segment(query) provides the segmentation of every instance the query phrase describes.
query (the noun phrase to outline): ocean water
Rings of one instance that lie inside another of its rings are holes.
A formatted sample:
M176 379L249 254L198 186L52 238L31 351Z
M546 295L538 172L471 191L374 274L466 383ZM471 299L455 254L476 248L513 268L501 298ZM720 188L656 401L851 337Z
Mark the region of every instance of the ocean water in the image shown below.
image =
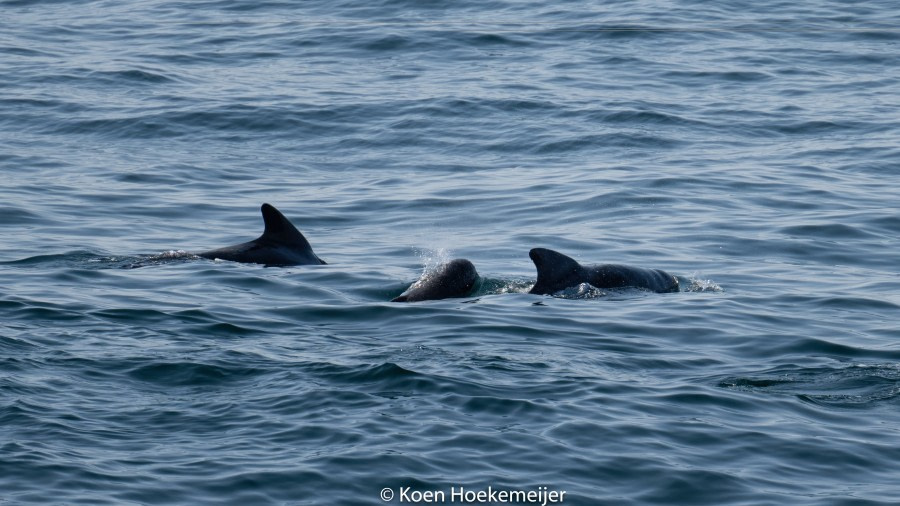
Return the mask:
M328 505L542 503L504 500L487 492L534 492L549 504L872 505L900 503L900 69L900 12L893 1L479 1L75 1L1 0L0 16L0 504L241 504ZM610 292L583 286L549 297L526 293L536 277L528 249L553 248L587 263L619 263L664 269L687 281L680 293ZM326 265L276 268L201 259L189 253L253 239L262 231L259 205L273 203L302 230ZM472 297L412 304L388 303L431 267L452 258L470 258L484 279Z

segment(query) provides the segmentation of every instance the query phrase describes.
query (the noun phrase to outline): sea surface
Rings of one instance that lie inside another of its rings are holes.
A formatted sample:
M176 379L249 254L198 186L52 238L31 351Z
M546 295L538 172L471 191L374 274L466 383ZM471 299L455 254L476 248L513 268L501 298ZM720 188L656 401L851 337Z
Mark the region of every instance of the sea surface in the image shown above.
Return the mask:
M900 11L894 0L559 1L311 0L92 1L0 0L0 504L207 505L541 504L540 500L501 500L496 492L530 492L564 505L892 505L900 502ZM683 291L665 294L579 286L551 296L528 295L536 273L527 251L550 247L588 264L608 262L663 269L683 279ZM261 203L276 205L304 234L327 265L278 268L203 259L190 253L250 240L262 233ZM476 292L465 298L407 304L389 302L430 269L452 258L470 258L482 277Z

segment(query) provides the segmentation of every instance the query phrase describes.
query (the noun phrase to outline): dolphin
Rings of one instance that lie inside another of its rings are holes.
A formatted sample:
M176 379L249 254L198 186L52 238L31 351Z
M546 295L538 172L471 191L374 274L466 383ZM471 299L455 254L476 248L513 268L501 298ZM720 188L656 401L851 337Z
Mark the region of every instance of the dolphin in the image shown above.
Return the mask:
M586 282L597 288L638 288L660 293L679 291L679 282L676 277L661 270L610 264L583 266L573 259L553 250L542 248L530 249L529 255L537 268L537 281L528 293L535 294L551 294Z
M198 256L210 259L219 259L245 263L256 263L268 266L284 266L317 264L326 264L313 251L308 241L285 216L272 205L264 203L261 207L265 228L261 236L251 241L208 251L197 253Z
M460 297L464 297L470 294L479 278L478 274L471 261L464 259L454 259L425 274L401 295L395 298L390 302L415 302Z

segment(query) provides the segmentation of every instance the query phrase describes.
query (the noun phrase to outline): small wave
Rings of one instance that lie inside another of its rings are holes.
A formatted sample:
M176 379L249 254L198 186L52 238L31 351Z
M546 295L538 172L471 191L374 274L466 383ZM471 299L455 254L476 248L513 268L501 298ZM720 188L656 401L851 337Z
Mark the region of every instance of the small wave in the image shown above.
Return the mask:
M363 382L361 383L370 382L391 381L399 379L416 377L420 375L414 371L402 367L394 363L389 362L373 366L353 367L340 374L342 378L352 383Z
M867 223L873 228L877 228L889 234L893 234L900 235L900 216L881 216L870 218Z
M17 56L32 57L52 57L54 54L26 47L6 46L0 46L0 53ZM0 2L0 4L9 3L8 0L5 2Z
M25 322L44 321L53 322L58 325L64 322L74 322L87 320L88 317L80 306L73 306L67 307L63 305L34 301L21 302L17 301L4 301L0 306L2 309L12 308L12 311L5 311L5 318L18 319Z
M24 351L36 348L36 345L26 340L3 336L0 336L0 349L5 352L16 351ZM12 369L15 367L12 359L8 359L3 363L7 373L17 372ZM16 306L16 303L7 304L8 301L0 300L0 309L6 309L8 305Z
M752 71L672 71L663 75L675 78L692 86L701 83L708 85L713 84L718 81L727 81L739 83L760 82L773 79L773 76L767 73Z
M611 24L584 23L572 25L566 25L562 24L534 33L555 39L562 38L566 40L604 40L661 38L659 37L683 39L685 36L694 34L677 28L663 28L656 26L632 24Z
M90 74L91 77L98 77L111 83L117 83L126 82L130 84L138 83L153 84L175 82L176 80L159 72L153 72L145 70L133 69L127 70L105 71L95 71Z
M526 38L514 37L508 34L502 35L491 33L477 34L473 36L467 37L466 41L474 46L478 47L489 46L487 47L496 46L523 47L532 45ZM465 32L460 35L466 36L471 35Z
M13 6L17 7L30 6L38 4L45 4L68 3L74 4L77 3L88 3L88 0L82 0L79 2L70 2L67 0L3 0L0 5Z
M309 372L333 385L348 385L359 391L387 397L441 393L456 393L462 395L486 395L491 393L489 389L470 381L463 381L448 377L418 372L392 362L376 364L342 365L327 363L318 363L307 366Z
M173 250L151 255L129 255L117 256L103 255L83 250L74 250L67 253L39 255L16 260L0 262L0 265L20 267L62 267L86 269L130 269L192 260L198 258L196 255L182 250Z
M165 362L138 366L127 373L129 376L138 380L172 386L197 386L223 384L248 378L261 374L261 370L247 367L228 365L218 365L188 362Z
M377 51L381 52L386 51L395 51L415 47L415 42L410 38L394 34L385 36L373 41L368 41L357 46L357 48L369 51Z
M892 27L886 30L875 29L854 31L850 34L854 38L872 41L883 42L892 41L890 42L900 41L900 34ZM856 63L863 61L870 63L873 61L877 63L882 63L888 61L889 55L886 54L882 55L857 55ZM872 61L866 59L870 57Z
M351 112L343 108L325 109L318 107L290 107L237 104L208 109L182 109L160 112L139 110L115 117L61 118L59 122L48 123L40 132L54 134L86 134L114 138L168 138L198 135L198 132L225 136L265 134L269 136L280 134L293 137L319 136L329 134L345 133L354 127L338 120Z
M658 111L630 110L622 110L618 111L612 111L592 112L586 116L590 119L595 119L602 122L617 124L644 126L649 125L666 125L700 127L710 126L708 123Z
M43 218L20 207L4 206L0 206L0 225L18 225L42 222Z
M843 123L821 120L807 121L794 123L773 125L769 128L774 132L791 135L798 134L816 134L814 135L824 134L846 130L857 129L859 125L847 123Z
M19 266L68 266L81 265L90 262L96 261L103 257L90 251L80 250L74 250L67 253L38 255L17 260L0 262L0 265Z
M765 371L757 375L724 378L718 382L718 387L754 392L795 396L802 401L825 406L847 408L868 406L887 401L891 401L900 397L900 364L892 363L870 364L856 363L837 367L804 368L800 367L784 367Z
M835 223L826 223L824 224L814 224L796 225L784 227L779 231L784 234L790 236L807 236L825 239L864 239L878 237L850 225Z
M375 392L396 392L415 391L419 392L432 391L436 388L436 381L428 375L418 373L391 362L372 365L367 364L349 366L333 364L315 364L310 367L315 374L331 383L349 384L364 388L375 387Z
M548 141L531 148L532 153L543 155L576 152L590 149L615 148L673 149L683 144L682 142L673 138L653 135L630 133L612 133L608 134L595 134L557 140ZM492 149L503 151L514 149L518 151L521 147L516 144L510 145L503 144L493 146Z

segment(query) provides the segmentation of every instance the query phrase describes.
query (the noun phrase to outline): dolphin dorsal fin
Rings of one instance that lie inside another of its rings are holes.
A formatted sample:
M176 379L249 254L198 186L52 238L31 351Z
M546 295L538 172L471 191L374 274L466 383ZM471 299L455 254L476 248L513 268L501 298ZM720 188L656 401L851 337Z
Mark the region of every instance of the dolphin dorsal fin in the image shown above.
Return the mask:
M542 248L535 248L529 251L529 255L535 265L537 272L537 279L531 293L552 293L559 288L554 289L555 286L564 280L578 275L584 269L577 261L572 258L553 250Z
M528 254L537 267L539 278L543 270L546 273L548 269L561 272L570 272L577 271L581 266L577 261L570 257L556 251L544 248L533 248Z
M292 223L279 211L273 206L265 202L261 207L265 229L260 239L275 242L291 244L298 244L303 247L311 249L311 247L306 239Z

